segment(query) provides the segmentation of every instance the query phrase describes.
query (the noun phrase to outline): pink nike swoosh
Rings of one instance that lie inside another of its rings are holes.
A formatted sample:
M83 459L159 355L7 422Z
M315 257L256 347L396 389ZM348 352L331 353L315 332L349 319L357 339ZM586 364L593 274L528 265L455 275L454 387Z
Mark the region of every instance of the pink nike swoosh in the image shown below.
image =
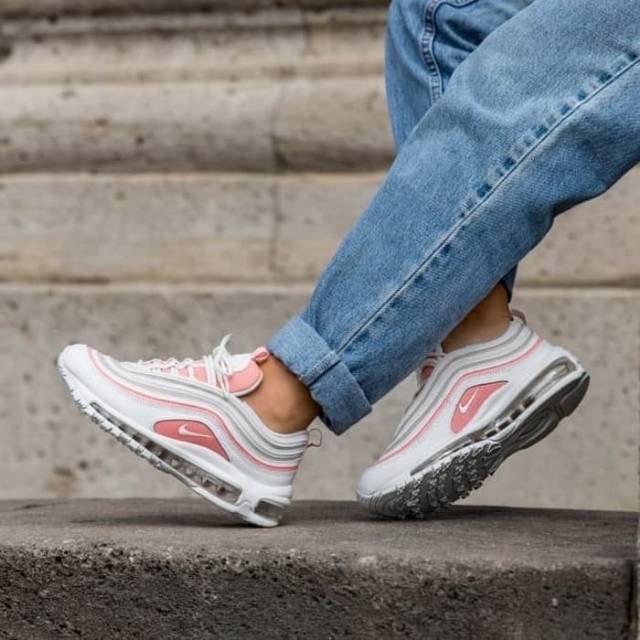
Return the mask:
M177 433L182 436L188 437L190 436L192 437L209 438L209 439L213 437L210 433L202 433L189 430L188 425L186 424L181 424L178 428Z
M154 432L172 439L189 443L204 447L220 455L227 460L229 460L229 456L210 428L202 422L191 420L162 420L155 423L153 428Z
M463 404L462 401L459 402L458 407L461 413L465 414L473 402L477 394L478 390L476 388L474 392L467 402Z
M473 386L468 388L461 397L457 405L451 420L451 430L456 434L460 432L471 422L487 399L506 384L506 380L497 382L487 383Z

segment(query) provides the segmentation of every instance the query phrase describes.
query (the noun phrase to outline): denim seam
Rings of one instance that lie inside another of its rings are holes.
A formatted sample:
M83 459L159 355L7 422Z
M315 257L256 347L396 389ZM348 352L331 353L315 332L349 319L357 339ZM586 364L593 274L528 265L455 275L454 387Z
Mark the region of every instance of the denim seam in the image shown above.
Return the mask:
M429 82L432 102L434 103L443 95L442 81L442 77L433 47L437 33L436 18L436 14L438 10L442 5L447 4L451 6L460 7L472 4L479 0L431 0L426 4L423 19L424 28L421 40L421 47L423 58L431 77Z
M341 359L339 355L334 351L330 351L320 360L314 364L311 368L307 369L301 377L301 381L306 385L310 385L312 384L333 367L340 363Z
M344 340L341 346L334 351L339 356L346 351L354 340L381 315L392 302L408 288L415 278L429 266L431 262L439 256L441 251L450 245L461 228L469 224L471 217L475 218L479 210L502 185L515 174L543 143L584 106L590 102L597 96L640 62L640 51L630 49L626 54L622 54L610 67L616 71L601 71L598 75L599 84L595 84L592 79L590 85L594 90L588 94L583 87L577 90L572 106L570 101L563 103L557 110L560 115L551 125L539 125L533 129L533 133L523 135L519 144L515 144L498 170L500 178L492 185L486 182L474 192L473 196L463 201L463 211L459 214L457 223L432 251L391 295L386 298L374 313ZM512 158L515 149L519 149L522 153L516 161ZM628 65L618 66L626 58ZM525 146L532 139L531 145Z

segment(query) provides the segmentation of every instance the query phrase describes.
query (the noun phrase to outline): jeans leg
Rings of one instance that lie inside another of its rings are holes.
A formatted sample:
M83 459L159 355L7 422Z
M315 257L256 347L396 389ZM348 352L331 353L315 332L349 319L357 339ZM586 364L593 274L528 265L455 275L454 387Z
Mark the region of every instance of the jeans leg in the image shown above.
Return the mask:
M269 343L270 349L300 378L323 409L325 422L339 434L366 414L372 405L416 367L421 356L441 340L490 290L499 279L517 264L548 232L555 215L602 193L640 160L640 32L640 2L611 0L605 6L598 0L537 0L487 37L454 72L445 94L424 116L403 145L377 195L345 239L321 277L306 308L282 328Z
M385 82L390 121L397 149L401 147L413 129L435 102L444 92L455 70L488 35L531 3L532 0L392 0L388 14L385 47ZM514 268L501 280L511 300L515 281L517 268Z
M387 105L391 127L397 149L400 149L413 129L435 102L430 86L431 75L423 53L422 42L425 32L426 8L430 0L392 0L387 16L387 27L385 37L385 78Z
M392 0L387 17L387 27L385 41L385 79L388 109L392 131L398 149L403 145L409 134L444 91L457 67L466 59L489 34L530 4L534 0Z

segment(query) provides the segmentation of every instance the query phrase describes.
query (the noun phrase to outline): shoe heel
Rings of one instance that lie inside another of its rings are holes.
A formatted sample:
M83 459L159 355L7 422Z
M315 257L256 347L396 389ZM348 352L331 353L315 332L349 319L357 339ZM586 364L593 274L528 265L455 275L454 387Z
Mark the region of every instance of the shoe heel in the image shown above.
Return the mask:
M589 386L590 378L588 373L584 372L571 385L560 390L547 399L544 404L537 409L535 413L527 418L524 429L517 429L507 445L510 454L516 451L529 448L551 433L558 425L561 420L573 413L584 397Z
M566 417L572 414L581 402L586 394L590 383L590 378L589 374L585 372L576 385L568 391L558 404L558 407L562 414L562 417Z

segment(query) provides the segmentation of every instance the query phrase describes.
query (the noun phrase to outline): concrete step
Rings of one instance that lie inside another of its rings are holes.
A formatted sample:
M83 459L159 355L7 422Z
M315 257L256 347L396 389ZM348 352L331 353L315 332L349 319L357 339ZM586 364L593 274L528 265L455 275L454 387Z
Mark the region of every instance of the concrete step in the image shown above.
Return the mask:
M269 172L283 170L344 170L381 168L390 163L393 153L386 119L383 85L377 78L364 79L354 85L349 78L312 81L302 79L270 84L247 83L241 88L219 83L201 82L64 86L5 86L0 88L0 141L3 151L0 161L0 172L92 170L96 171L189 171L240 170Z
M382 179L382 173L277 175L239 174L184 174L92 175L80 174L0 175L0 280L63 281L124 281L128 280L289 282L312 280L319 274L344 235L365 208ZM548 238L523 262L518 280L521 285L628 285L640 283L640 225L637 220L640 197L640 170L633 170L610 192L559 217Z
M288 286L201 287L191 286L31 286L0 285L0 439L4 446L0 471L0 497L125 496L184 496L187 492L180 484L160 474L94 427L71 403L52 363L58 352L70 341L87 342L117 357L132 359L174 355L184 357L207 353L227 331L234 330L233 350L244 351L264 342L292 314L304 304L309 288ZM544 507L631 509L637 508L638 395L637 374L640 364L640 293L618 289L521 290L515 304L525 310L533 327L551 340L569 348L581 358L593 376L590 392L577 412L539 445L510 459L472 499L477 502ZM382 401L363 422L339 439L324 431L323 447L308 451L296 487L297 498L352 498L359 473L381 453L414 389L411 378Z
M0 504L0 629L3 637L18 640L61 638L254 638L395 638L501 640L569 640L630 638L636 527L636 514L619 512L543 511L500 508L456 508L436 518L421 522L370 521L353 503L312 502L295 504L280 529L258 530L236 525L198 501L113 501L5 502Z
M22 16L51 18L72 15L126 15L136 12L149 13L199 11L203 12L250 11L276 9L299 9L324 10L329 8L358 7L386 7L389 0L33 0L27 4L20 0L4 0L0 6L0 16L13 18Z
M383 65L383 34L385 26L385 11L378 9L356 9L343 3L323 12L281 7L278 11L242 11L240 5L222 11L165 13L128 11L123 13L88 16L67 15L54 19L6 18L0 28L2 47L0 51L0 84L26 86L45 84L65 85L86 83L99 84L166 81L178 84L187 80L228 81L230 87L243 87L242 82L249 80L282 80L295 77L356 77L381 73Z
M337 8L321 13L302 9L273 11L192 13L103 15L95 17L64 17L53 20L15 19L4 22L0 34L0 171L166 171L245 170L249 171L381 169L390 163L393 153L381 75L385 10Z

